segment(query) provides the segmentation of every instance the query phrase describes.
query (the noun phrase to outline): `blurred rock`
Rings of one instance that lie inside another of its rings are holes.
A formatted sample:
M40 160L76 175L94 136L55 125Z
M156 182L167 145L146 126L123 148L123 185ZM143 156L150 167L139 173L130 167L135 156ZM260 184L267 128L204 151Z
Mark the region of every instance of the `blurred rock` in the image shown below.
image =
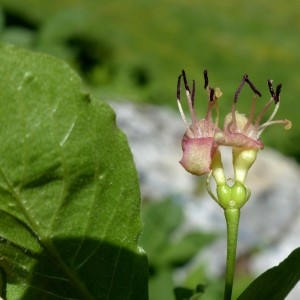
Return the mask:
M200 229L206 231L216 231L224 233L224 238L219 240L200 254L197 260L208 263L209 271L212 275L220 275L224 270L226 251L225 222L222 209L210 198L205 189L205 178L198 178L187 173L178 162L181 158L181 139L185 131L183 123L179 114L167 108L145 105L138 105L130 103L110 103L116 112L118 125L127 135L140 178L142 198L152 201L170 197L181 203L186 215L186 222L184 230ZM239 256L259 246L261 250L248 257L247 264L248 271L259 274L276 265L288 256L293 249L299 247L300 217L300 168L296 162L274 150L267 148L259 152L257 160L249 172L246 182L252 193L251 198L242 209L240 225L238 250ZM230 148L221 148L222 158L228 179L232 176L233 172L231 168L231 153ZM286 299L291 300L300 299L300 288L299 283L297 287Z

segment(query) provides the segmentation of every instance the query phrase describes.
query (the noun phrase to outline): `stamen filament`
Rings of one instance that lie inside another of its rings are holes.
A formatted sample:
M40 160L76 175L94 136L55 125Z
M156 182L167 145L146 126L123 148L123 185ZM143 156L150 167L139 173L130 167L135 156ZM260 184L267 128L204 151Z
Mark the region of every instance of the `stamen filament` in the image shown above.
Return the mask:
M180 114L182 118L184 123L189 136L194 137L194 135L192 131L188 125L186 118L184 113L179 99L177 99L177 102Z
M194 108L193 104L193 100L191 96L190 90L184 70L182 70L182 75L184 82L186 92L186 96L188 101L188 105L192 121L192 130L195 136L201 136L201 130L199 124Z
M215 90L212 88L208 88L210 89L209 94L209 96L210 102L214 102L214 100Z
M275 124L281 124L285 125L284 127L286 130L291 128L292 124L290 121L285 119L286 120L276 120L268 122L267 122L263 124L259 127L259 130L257 134L257 138L259 138L262 133L265 129L265 128Z
M256 119L255 126L256 130L260 129L259 128L259 123L262 119L264 115L269 108L272 103L273 103L273 99L272 97L262 110L259 114Z
M217 99L222 95L221 91L217 91L218 95L216 95L215 89L211 88L209 85L208 73L207 70L204 70L203 75L204 73L204 88L207 92L209 97L209 102L207 112L205 117L204 128L205 132L209 135L213 134L214 132L212 132L210 124L212 123L211 118L212 120L212 110L214 106L216 106L217 114L216 120L214 124L215 127L217 127L219 117L219 113L217 103ZM214 127L213 130L214 131Z
M191 96L192 102L192 107L194 108L195 93L195 82L193 79L192 84L192 98Z
M280 104L280 102L277 102L273 111L270 117L269 118L266 122L268 122L272 121L276 114L279 108Z
M180 94L181 88L180 81L181 83L181 78L183 75L184 74L180 74L178 78L177 91L177 102L180 114L182 118L184 123L189 136L193 137L194 135L192 131L189 126L187 121L183 110L182 107L180 99Z
M247 77L248 79L248 75L246 73L242 78L242 79L234 95L234 104L236 103L239 95L245 83L246 79Z
M256 95L258 94L255 94L252 99L251 105L250 112L247 123L246 124L244 128L243 127L243 132L246 132L250 125L251 125L254 118L256 103L257 96Z
M215 124L214 124L216 128L218 126L219 118L219 114L220 116L219 111L218 103L217 100L215 104L216 112L216 117Z
M235 131L237 127L236 119L236 115L234 114L236 114L235 107L235 101L232 106L232 112L231 110L232 117L232 121L230 126L230 130L231 129L233 125L233 129L231 130Z

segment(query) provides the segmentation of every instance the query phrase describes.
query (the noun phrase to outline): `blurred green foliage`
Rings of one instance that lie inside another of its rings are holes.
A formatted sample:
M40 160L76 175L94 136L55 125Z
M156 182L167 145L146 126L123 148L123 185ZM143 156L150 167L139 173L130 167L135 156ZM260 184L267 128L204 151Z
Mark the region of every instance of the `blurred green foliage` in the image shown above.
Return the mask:
M184 217L182 207L173 200L166 200L161 202L145 204L142 211L143 213L144 226L140 241L141 244L145 250L149 259L150 272L149 289L150 300L172 300L176 298L173 290L175 283L173 279L175 269L186 266L197 253L204 247L208 245L218 237L215 234L205 233L197 231L183 232L182 227L184 221ZM195 286L199 285L201 280L207 282L205 275L205 266L200 266L202 275L198 272L194 282L190 277L189 281L184 284L187 288L179 290L184 292L189 288L193 289Z
M54 0L45 2L40 0L1 0L0 39L38 51L44 51L58 56L68 61L85 79L92 92L105 99L125 99L135 101L157 103L176 107L175 94L177 77L183 67L186 71L190 80L195 79L198 87L197 98L199 109L203 115L205 110L206 96L203 87L202 70L208 68L212 86L221 86L224 95L220 105L223 116L230 111L232 98L243 74L248 73L251 79L264 96L260 101L260 108L269 98L266 80L272 78L275 84L283 82L282 105L277 118L289 118L293 123L293 129L286 132L279 126L270 129L263 137L266 145L274 147L300 160L298 141L300 126L298 96L300 92L299 76L300 58L298 33L300 29L300 1L290 0L288 4L278 0L233 1L209 0L196 1L162 0L145 1L137 0L126 1L118 0L111 1L81 0ZM248 113L252 96L249 90L242 92L238 105L238 111Z

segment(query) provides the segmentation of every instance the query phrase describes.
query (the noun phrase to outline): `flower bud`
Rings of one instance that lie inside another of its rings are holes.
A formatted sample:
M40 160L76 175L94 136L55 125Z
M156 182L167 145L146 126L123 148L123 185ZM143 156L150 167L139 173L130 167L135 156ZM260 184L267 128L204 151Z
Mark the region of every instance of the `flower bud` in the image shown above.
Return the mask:
M182 144L183 156L180 162L183 167L191 174L200 176L209 173L211 170L211 164L218 147L214 138L215 133L219 131L217 124L218 122L218 117L215 123L212 119L212 111L214 107L217 111L216 114L218 115L218 109L217 100L223 94L219 88L213 89L208 86L208 82L207 71L204 71L205 87L208 93L209 98L208 101L208 108L205 117L199 120L196 114L194 105L195 99L195 82L193 81L192 91L188 84L186 76L184 70L178 79L177 90L177 101L179 110L186 128L186 131L183 137ZM183 79L185 87L188 105L191 117L191 124L189 125L185 116L181 103L180 97L181 79Z
M233 186L231 188L226 182L225 184L217 185L217 201L220 206L224 209L240 209L248 200L250 196L250 192L248 188L242 183L238 182L235 182Z
M182 142L183 156L180 163L185 169L185 170L194 175L200 176L208 173L210 170L211 161L217 150L217 148L214 144L214 138L190 138L186 135L185 135Z
M224 184L217 185L217 191L216 189L217 195L217 201L220 206L224 209L228 208L230 204L232 198L231 193L231 187L226 183Z
M238 182L244 183L247 175L248 171L256 159L257 155L258 149L248 149L236 147L233 147L232 154L233 152L233 164L235 176L235 181Z
M233 207L230 208L241 208L248 200L250 196L250 191L244 184L239 182L235 182L231 189L231 194Z

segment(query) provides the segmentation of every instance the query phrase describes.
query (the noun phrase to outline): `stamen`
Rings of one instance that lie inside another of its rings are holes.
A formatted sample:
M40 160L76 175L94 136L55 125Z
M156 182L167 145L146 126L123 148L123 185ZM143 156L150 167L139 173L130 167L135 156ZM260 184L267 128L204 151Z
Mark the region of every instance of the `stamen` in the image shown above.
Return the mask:
M272 86L273 81L272 80L268 80L268 84L270 92L272 96L272 97L256 119L256 122L255 127L257 128L258 132L257 136L259 137L266 127L267 127L273 124L286 124L285 128L289 129L288 128L290 122L291 125L291 122L287 120L272 121L274 118L279 108L280 104L280 95L282 84L278 84L276 88L276 92L274 92L273 85ZM259 126L259 122L260 122L263 116L274 100L275 104L275 107L271 115L267 121L263 124Z
M206 70L205 69L203 73L204 75L204 89L208 89L207 88L209 84L208 75L208 71Z
M240 85L239 85L237 90L235 93L234 98L234 102L232 110L232 125L236 126L235 107L235 105L237 102L238 97L245 83L246 82L250 87L254 93L255 94L252 100L251 106L250 113L248 120L245 126L242 131L243 131L244 134L248 129L252 123L254 117L255 111L256 102L257 96L261 97L261 94L254 85L249 79L247 74L245 74L242 79Z
M284 125L284 129L288 130L289 129L293 126L292 125L291 121L290 121L286 119L284 120L278 120L267 122L263 124L259 127L259 132L258 130L257 138L259 138L262 133L265 129L265 128L275 124L282 124Z
M178 77L177 90L177 100L181 101L180 100L181 87L180 83L182 75L181 73Z
M256 94L260 97L262 96L261 94L256 88L252 82L248 79L248 75L244 75L246 76L245 79L245 80L248 84L254 93Z
M206 89L208 93L210 102L214 102L216 100L221 97L222 93L218 87L217 90L217 91L209 86L208 73L208 71L206 70L204 70L204 89Z
M219 110L218 103L216 100L215 105L216 112L215 127L219 126L218 125L219 119Z
M270 122L275 116L279 108L280 104L280 102L277 102L275 105L275 107L271 115L267 121L265 122Z
M276 88L276 93L275 98L274 101L275 99L275 104L280 101L280 96L282 85L283 84L278 84Z
M242 78L241 82L238 87L234 95L234 104L236 103L239 95L245 83L246 79L248 76L246 73Z
M232 111L231 113L232 117L232 121L230 126L230 130L232 128L233 131L235 131L237 127L236 124L237 124L236 122L235 107L235 101L232 106ZM233 125L233 129L232 127Z
M217 87L214 89L210 87L208 87L209 95L209 103L207 113L205 119L208 122L206 123L210 123L213 121L211 120L212 112L212 111L215 106L216 112L215 127L217 127L219 120L219 114L218 99L222 96L222 92L220 88Z
M186 96L188 101L188 105L192 121L192 130L194 135L196 136L201 135L201 131L200 128L199 123L196 116L193 103L193 96L191 96L190 89L187 80L186 75L184 70L182 70L182 76L183 78L186 91Z
M183 120L187 131L188 131L189 135L193 135L192 131L190 129L188 124L184 113L181 104L180 96L181 88L181 79L183 75L184 74L180 74L178 78L177 89L177 102L180 114Z
M213 104L211 107L211 110L214 106L216 110L215 127L219 126L218 125L219 119L219 114L218 99L222 96L222 92L220 88L216 87L214 91L214 102L209 102Z
M192 88L192 97L191 95L192 106L194 109L194 105L195 93L195 80L193 80L192 85L193 83Z
M214 102L214 98L215 90L212 88L208 88L210 89L210 93L209 96L210 102Z
M231 126L235 127L233 129L234 131L236 128L236 121L235 110L235 106L237 102L237 100L242 89L245 83L246 79L248 76L246 73L242 78L242 79L234 95L234 98L232 108L232 113L231 111L232 117L232 122Z
M267 81L268 83L269 90L273 99L275 99L276 96L274 91L273 84L273 80L269 80Z
M182 74L183 78L186 91L188 91L190 94L190 91L186 76L185 72L186 71L182 70Z
M279 108L280 104L280 93L282 85L283 84L278 84L276 88L276 94L274 94L275 96L274 95L273 99L275 103L275 107L274 110L269 118L266 122L267 123L271 121L272 121L276 114Z
M252 123L252 122L254 118L256 103L257 95L256 93L252 99L250 110L250 114L249 115L248 120L244 128L243 127L243 132L245 133Z
M263 117L266 112L269 108L273 102L273 98L271 98L259 114L256 119L255 126L256 130L258 131L260 127L259 124ZM272 119L275 115L273 111L272 117ZM268 119L271 120L271 117Z
M215 105L215 103L213 102L209 102L207 112L205 118L205 120L208 122L206 123L211 123L212 110Z
M275 104L280 101L280 95L282 84L278 84L276 88L276 93L274 92L273 83L272 85L273 81L272 80L268 80L268 84L271 95L274 100Z
M215 90L215 91L214 95L216 100L218 99L222 96L222 92L220 88L216 87Z

